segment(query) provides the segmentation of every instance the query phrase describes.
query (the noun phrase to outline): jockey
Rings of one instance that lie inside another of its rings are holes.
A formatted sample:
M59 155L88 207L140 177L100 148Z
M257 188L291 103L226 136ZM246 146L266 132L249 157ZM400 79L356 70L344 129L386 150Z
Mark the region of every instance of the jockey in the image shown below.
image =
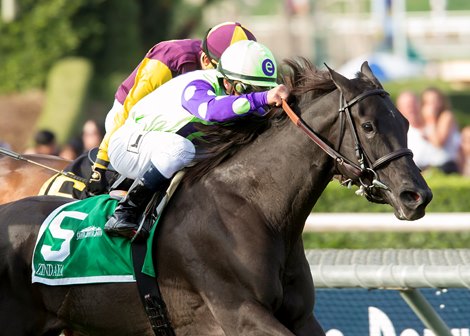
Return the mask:
M195 128L190 126L194 123L212 123L223 122L249 114L264 115L266 111L265 107L274 104L279 107L282 99L286 99L289 93L287 87L277 84L277 70L274 56L268 48L255 41L243 40L233 44L223 53L216 69L195 71L178 76L144 97L132 108L125 124L112 135L109 145L109 153L111 164L121 175L136 180L125 198L117 206L114 214L105 225L105 230L108 234L133 237L138 227L138 219L154 193L162 188L176 172L190 164L195 156L196 149L192 141L195 137Z
M231 44L240 40L256 40L255 36L243 26L235 22L225 22L209 29L203 41L196 39L174 40L161 42L151 48L139 65L119 87L115 95L115 100L112 108L107 114L105 123L106 133L99 147L96 161L92 168L93 172L87 186L87 191L91 194L100 194L105 192L106 186L105 172L109 163L108 151L109 141L113 133L124 124L132 107L141 99L164 83L181 74L196 70L214 68L224 50Z

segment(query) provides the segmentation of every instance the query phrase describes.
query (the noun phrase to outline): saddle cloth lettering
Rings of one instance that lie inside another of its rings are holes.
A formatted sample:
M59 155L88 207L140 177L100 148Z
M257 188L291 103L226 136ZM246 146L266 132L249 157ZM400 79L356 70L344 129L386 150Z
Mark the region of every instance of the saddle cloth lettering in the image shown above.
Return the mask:
M63 205L50 214L41 226L33 255L32 270L32 282L41 283L49 285L62 285L113 282L135 282L132 260L130 240L120 237L111 237L106 234L103 229L108 217L112 215L117 204L117 200L111 198L107 195L101 195ZM150 276L155 276L151 253L147 253L142 271ZM152 251L151 245L154 232L152 232L148 240L148 251Z

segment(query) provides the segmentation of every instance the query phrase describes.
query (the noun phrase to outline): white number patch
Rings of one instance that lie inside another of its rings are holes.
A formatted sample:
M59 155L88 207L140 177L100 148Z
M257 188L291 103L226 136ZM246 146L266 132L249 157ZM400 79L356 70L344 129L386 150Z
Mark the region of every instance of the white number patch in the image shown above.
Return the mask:
M66 217L77 219L82 221L89 215L83 212L73 211L63 211L52 220L49 226L49 230L53 238L60 239L64 239L59 250L52 250L52 246L48 245L43 245L41 249L41 253L45 261L52 261L63 262L70 254L70 242L74 236L74 232L75 231L61 228L61 224Z

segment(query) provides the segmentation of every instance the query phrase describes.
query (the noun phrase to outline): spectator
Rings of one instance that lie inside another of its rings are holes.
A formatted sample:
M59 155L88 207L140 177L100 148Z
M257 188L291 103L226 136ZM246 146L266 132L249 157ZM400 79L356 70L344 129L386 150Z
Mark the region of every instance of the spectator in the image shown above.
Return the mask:
M461 133L460 156L459 164L460 172L463 176L470 177L470 126L467 126L462 129Z
M28 149L23 153L28 154L39 154L56 155L58 154L58 150L56 142L56 137L53 132L49 130L44 129L39 131L35 134L34 141L34 146Z
M417 166L421 169L427 168L430 164L429 159L429 155L433 150L432 146L429 141L425 137L425 125L420 109L419 97L413 91L402 91L398 97L396 103L398 109L409 122L409 128L407 136L408 144L408 148L412 150L413 154L413 158Z
M421 111L425 125L424 133L427 140L436 148L430 157L430 166L437 167L445 173L451 173L458 172L458 167L457 162L460 143L460 136L457 124L449 103L446 96L438 88L428 88L421 94Z
M104 124L97 121L93 119L89 119L84 122L81 133L79 136L72 137L62 148L59 153L62 158L70 160L74 160L83 153L88 151L94 148L98 148L103 138L105 133L105 129Z
M103 138L105 133L105 129L104 124L98 122L98 121L92 119L88 119L84 124L82 130L82 140L83 146L82 151L88 151L94 148L99 146Z
M73 161L74 160L80 155L83 153L83 145L82 138L80 137L74 137L68 141L62 148L59 154L59 156L65 159Z

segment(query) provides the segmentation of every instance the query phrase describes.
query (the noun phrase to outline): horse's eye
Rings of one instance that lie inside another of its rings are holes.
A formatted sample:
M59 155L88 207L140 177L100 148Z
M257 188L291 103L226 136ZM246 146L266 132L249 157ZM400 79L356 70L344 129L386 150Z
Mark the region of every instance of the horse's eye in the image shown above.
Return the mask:
M373 127L372 123L368 122L361 124L362 129L367 133L370 133L374 131L374 127Z

